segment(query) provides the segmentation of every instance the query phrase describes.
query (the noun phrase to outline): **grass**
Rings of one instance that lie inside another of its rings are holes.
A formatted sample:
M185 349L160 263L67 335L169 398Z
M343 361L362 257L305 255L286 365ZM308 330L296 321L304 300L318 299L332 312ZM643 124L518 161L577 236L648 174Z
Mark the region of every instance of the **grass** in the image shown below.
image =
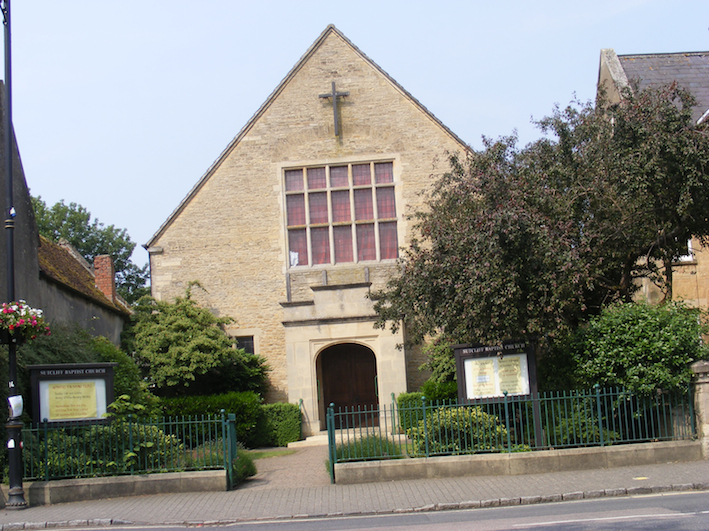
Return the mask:
M253 460L268 458L280 457L292 454L296 452L296 450L290 449L277 449L273 450L250 450L249 453Z

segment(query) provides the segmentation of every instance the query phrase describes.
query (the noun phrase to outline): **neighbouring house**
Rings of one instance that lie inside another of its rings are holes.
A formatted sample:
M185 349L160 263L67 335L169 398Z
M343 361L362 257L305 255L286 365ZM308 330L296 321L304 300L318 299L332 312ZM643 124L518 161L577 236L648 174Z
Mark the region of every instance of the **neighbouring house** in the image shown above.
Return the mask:
M367 407L391 403L392 395L417 388L426 378L418 369L425 360L419 350L400 349L405 333L373 328L375 316L369 296L396 273L400 247L410 243L413 223L406 217L422 204L424 192L449 168L448 154L466 152L467 146L408 92L336 29L329 25L148 242L153 297L166 302L183 295L192 281L198 281L204 290L192 290L192 296L203 306L236 320L227 330L239 345L266 358L271 368L268 401L303 402L305 434L325 429L325 408L332 402L337 407Z
M30 306L42 309L48 323L75 322L93 334L107 337L116 345L120 345L120 336L124 325L130 317L130 308L115 292L115 275L111 256L98 256L91 267L68 243L56 244L39 235L31 203L30 196L15 138L13 153L13 187L14 205L16 212L13 242L14 246L15 298L25 300ZM0 300L7 297L7 231L3 228L0 232ZM0 169L0 202L6 214L6 188L4 164ZM0 127L0 146L4 146ZM4 92L0 82L0 93ZM0 111L0 124L3 115Z
M602 49L600 56L598 85L604 89L606 99L612 104L620 101L623 88L637 85L638 90L665 85L675 82L680 86L691 92L696 100L696 105L693 110L693 119L700 125L709 119L709 52L701 52L619 55L612 49ZM673 299L684 300L689 304L705 308L709 307L709 250L694 240L688 242L687 253L676 262L673 268ZM662 291L654 284L645 278L642 282L642 297L651 302L656 302L662 299Z

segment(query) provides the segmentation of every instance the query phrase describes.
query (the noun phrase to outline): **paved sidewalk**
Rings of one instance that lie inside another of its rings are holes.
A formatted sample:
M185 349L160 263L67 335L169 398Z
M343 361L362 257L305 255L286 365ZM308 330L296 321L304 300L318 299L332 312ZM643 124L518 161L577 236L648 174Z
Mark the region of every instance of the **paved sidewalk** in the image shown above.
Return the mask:
M1 531L87 525L228 523L258 519L312 517L468 508L550 502L608 496L620 496L670 491L709 490L709 461L680 463L573 472L564 472L519 476L472 477L413 480L355 485L330 485L324 463L326 455L326 447L301 448L291 456L258 460L259 474L240 488L231 492L191 493L135 497L34 507L23 510L1 510L0 517Z

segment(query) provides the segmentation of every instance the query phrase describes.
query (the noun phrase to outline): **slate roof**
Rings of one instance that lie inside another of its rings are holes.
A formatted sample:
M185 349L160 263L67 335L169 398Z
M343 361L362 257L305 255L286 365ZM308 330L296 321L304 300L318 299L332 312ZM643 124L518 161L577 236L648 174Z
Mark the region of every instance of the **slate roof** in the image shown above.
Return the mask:
M694 110L693 117L696 122L709 110L709 52L689 52L685 53L617 55L629 82L639 81L639 89L667 84L675 81L682 87L690 91L697 100L697 105Z
M130 312L127 306L123 306L121 299L115 303L111 301L96 286L94 274L88 264L71 246L54 243L40 234L40 244L38 248L38 255L40 274L54 282L98 304L120 313L128 315Z

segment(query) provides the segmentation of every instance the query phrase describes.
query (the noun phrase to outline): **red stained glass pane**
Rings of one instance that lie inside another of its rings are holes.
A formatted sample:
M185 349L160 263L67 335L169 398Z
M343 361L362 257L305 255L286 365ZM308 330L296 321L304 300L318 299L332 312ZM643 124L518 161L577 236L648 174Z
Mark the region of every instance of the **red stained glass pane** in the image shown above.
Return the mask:
M305 225L306 221L305 210L304 197L301 193L296 195L290 195L286 196L287 214L287 222L289 226Z
M378 219L391 219L396 218L395 195L393 187L376 188L377 204L377 215Z
M380 257L382 260L387 259L394 259L398 257L397 228L396 222L390 222L388 223L380 223L379 226L380 250Z
M371 185L371 179L370 164L360 164L352 166L353 182L354 186Z
M341 226L336 226L333 228L334 232L335 262L338 263L353 262L353 255L352 234L351 225L345 225Z
M317 224L328 223L327 199L327 195L324 191L319 193L313 193L309 194L310 224Z
M330 263L329 229L325 226L320 228L315 228L311 229L312 259L313 264L323 264Z
M354 190L355 215L355 219L359 221L362 220L373 220L374 218L372 195L372 190L368 188L369 189L358 189Z
M303 171L299 169L300 170L287 170L285 173L285 185L286 191L298 191L304 189L303 178Z
M300 265L308 265L307 241L305 229L288 230L289 246L289 261L291 268Z
M308 188L309 190L322 189L326 189L326 170L323 166L322 168L307 168L307 174Z
M345 190L346 191L334 191L331 193L332 215L333 222L346 222L351 220L349 191Z
M358 261L372 260L376 260L376 248L374 226L373 224L356 225L358 254Z
M330 185L332 188L345 187L349 186L348 175L348 170L347 166L343 166L339 167L330 167Z
M384 163L375 163L375 184L393 183L393 163L389 162Z

